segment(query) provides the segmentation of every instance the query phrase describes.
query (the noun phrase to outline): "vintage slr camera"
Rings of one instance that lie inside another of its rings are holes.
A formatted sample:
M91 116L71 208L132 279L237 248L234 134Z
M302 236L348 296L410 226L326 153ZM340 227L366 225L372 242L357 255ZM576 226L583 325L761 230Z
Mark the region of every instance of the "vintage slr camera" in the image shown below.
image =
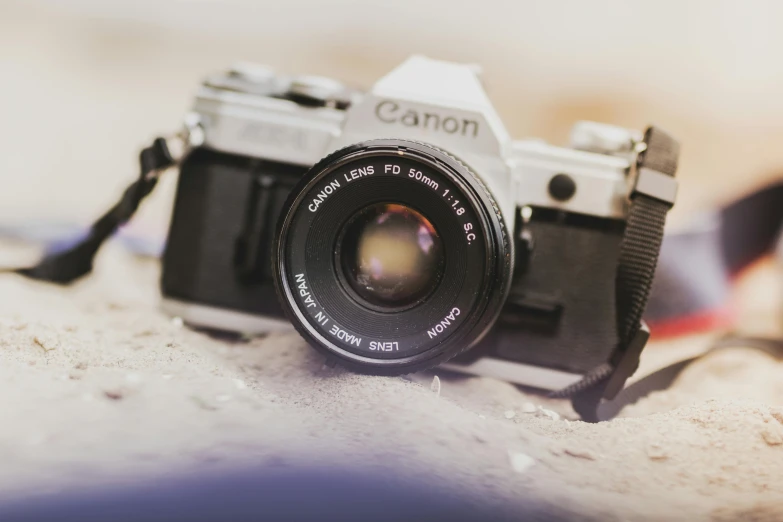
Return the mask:
M641 134L612 126L583 122L574 126L571 148L556 147L538 140L512 141L487 97L474 67L413 56L375 84L369 92L357 92L327 78L280 76L262 67L244 65L207 80L200 88L190 120L203 132L203 143L190 153L181 168L162 276L163 308L193 325L255 334L293 326L329 360L359 372L386 375L409 373L449 361L448 368L546 389L567 387L610 359L618 343L614 284Z

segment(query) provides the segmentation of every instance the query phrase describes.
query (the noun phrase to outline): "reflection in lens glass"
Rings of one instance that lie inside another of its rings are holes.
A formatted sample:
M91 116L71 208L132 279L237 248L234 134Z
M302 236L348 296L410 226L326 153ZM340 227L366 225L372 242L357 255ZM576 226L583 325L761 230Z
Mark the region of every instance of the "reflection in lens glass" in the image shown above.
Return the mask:
M401 307L413 304L428 295L438 283L444 262L441 240L431 223L422 214L404 205L385 203L380 203L365 208L352 218L346 226L342 241L340 262L345 276L353 290L361 297L373 305L384 307Z

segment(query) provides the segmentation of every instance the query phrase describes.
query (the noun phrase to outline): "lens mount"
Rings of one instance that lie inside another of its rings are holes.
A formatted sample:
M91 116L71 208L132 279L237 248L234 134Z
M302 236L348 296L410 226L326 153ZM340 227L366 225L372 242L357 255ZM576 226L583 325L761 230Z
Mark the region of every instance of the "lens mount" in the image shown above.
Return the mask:
M498 207L482 183L466 166L445 152L424 144L400 140L371 140L342 149L318 162L294 188L278 223L273 259L273 270L280 300L295 327L311 345L349 369L371 374L396 375L425 369L447 360L473 345L493 324L508 293L513 254Z

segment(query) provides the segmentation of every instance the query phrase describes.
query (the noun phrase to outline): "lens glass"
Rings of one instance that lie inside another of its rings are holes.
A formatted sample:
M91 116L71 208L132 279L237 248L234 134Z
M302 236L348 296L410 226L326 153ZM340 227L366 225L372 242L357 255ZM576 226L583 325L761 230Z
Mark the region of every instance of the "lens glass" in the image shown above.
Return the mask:
M377 203L364 208L350 219L341 235L338 260L348 285L359 297L375 307L392 310L414 305L428 296L436 287L443 271L444 255L441 239L430 221L414 209L403 205L391 203Z

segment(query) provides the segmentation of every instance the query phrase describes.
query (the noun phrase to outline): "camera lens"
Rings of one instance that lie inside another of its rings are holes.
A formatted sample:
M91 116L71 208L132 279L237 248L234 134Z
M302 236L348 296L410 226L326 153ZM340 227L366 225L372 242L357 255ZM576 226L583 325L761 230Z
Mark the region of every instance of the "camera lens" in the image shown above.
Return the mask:
M441 239L431 222L419 212L407 206L394 203L377 203L366 207L353 216L346 225L338 248L342 273L350 287L361 299L383 311L394 311L414 305L429 295L438 284L444 263L444 254Z
M490 193L468 167L446 153L425 144L401 140L371 140L339 150L313 166L293 189L278 224L273 252L274 278L281 304L297 329L314 348L352 370L373 374L396 375L426 369L451 358L476 343L495 322L508 293L513 255L503 218Z

